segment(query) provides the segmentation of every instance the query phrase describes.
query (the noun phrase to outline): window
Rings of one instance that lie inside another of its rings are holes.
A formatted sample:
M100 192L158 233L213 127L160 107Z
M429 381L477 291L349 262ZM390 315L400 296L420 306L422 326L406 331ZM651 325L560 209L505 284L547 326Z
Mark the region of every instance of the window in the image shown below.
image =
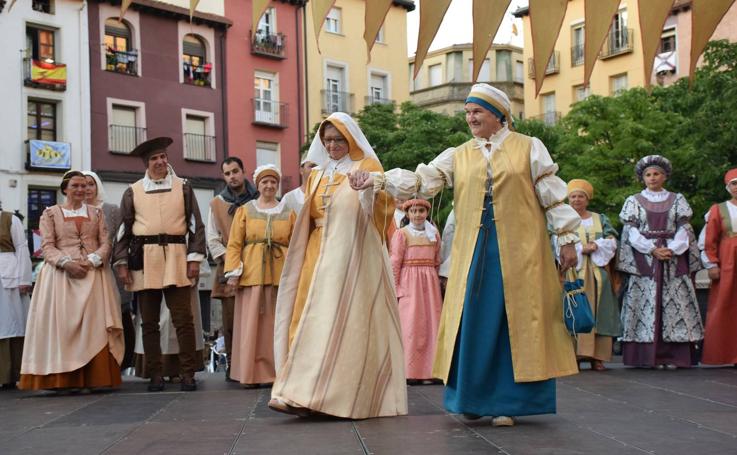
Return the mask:
M584 47L585 33L584 24L579 24L572 27L572 33L571 62L571 66L578 66L584 64Z
M612 76L610 78L610 90L612 95L617 95L628 88L628 78L626 73L618 75Z
M268 36L276 34L276 13L275 8L271 7L266 9L264 13L261 17L258 24L257 35L259 34Z
M429 75L429 86L436 86L442 84L442 64L435 64L428 67L428 71Z
M331 8L326 18L325 23L325 31L332 33L338 34L342 33L342 27L341 20L342 12L340 8Z
M108 109L109 120L109 133L108 146L110 151L116 153L129 153L138 145L146 140L146 129L144 126L144 110L145 106L141 103L130 102L129 104L122 101L115 102L108 98L109 110Z
M491 82L490 65L490 59L486 58L481 66L478 76L476 80L478 82ZM468 63L468 69L469 77L473 79L474 64L473 60L469 58Z
M28 26L26 28L26 56L36 60L40 60L49 63L55 63L55 34L54 30L36 27Z
M613 23L610 32L610 49L615 50L613 51L626 49L628 45L627 14L627 9L623 9L614 14Z
M543 110L543 122L548 125L552 125L556 123L557 119L556 100L554 92L541 95Z
M27 107L27 139L31 140L57 141L57 108L56 103L45 101L29 99Z
M38 12L50 14L53 14L53 4L52 0L32 0L32 9Z
M184 78L185 83L201 86L210 86L210 76L212 69L211 63L207 62L206 47L204 41L196 35L186 34L183 40L183 53L182 57Z
M669 53L677 51L676 38L676 32L675 28L670 28L665 30L661 36L660 49L659 53Z
M257 167L263 165L272 164L280 168L280 157L279 144L277 143L263 142L257 141L256 146L256 161Z
M183 127L184 151L183 155L185 159L199 161L215 161L216 157L215 150L216 146L215 137L211 134L214 130L214 116L209 113L185 110L183 108L184 119L184 123Z
M518 82L523 83L524 81L524 65L523 61L516 61L515 64L515 82Z
M579 102L584 100L590 96L590 86L586 85L587 86L581 85L577 85L573 87L574 91L574 102Z
M496 51L496 79L499 81L512 81L512 56L510 51Z
M276 90L276 74L272 73L257 71L254 80L255 85L254 100L254 118L255 122L271 124L280 124L279 113L278 94Z
M350 94L345 92L345 68L337 65L326 65L325 96L323 102L323 112L327 113L340 112L350 112L352 107L350 101Z
M382 25L377 34L376 42L379 43L385 43L385 29L384 25Z
M138 52L132 49L131 31L127 24L114 18L108 18L105 22L105 30L104 43L106 55L106 70L111 71L136 75L137 73L137 62Z
M34 253L41 250L39 226L40 219L45 209L57 204L57 188L47 188L29 187L27 197L27 223L29 234L28 242L33 258L40 258L41 254Z
M388 88L388 82L386 74L372 73L370 74L369 91L369 96L366 104L389 103Z

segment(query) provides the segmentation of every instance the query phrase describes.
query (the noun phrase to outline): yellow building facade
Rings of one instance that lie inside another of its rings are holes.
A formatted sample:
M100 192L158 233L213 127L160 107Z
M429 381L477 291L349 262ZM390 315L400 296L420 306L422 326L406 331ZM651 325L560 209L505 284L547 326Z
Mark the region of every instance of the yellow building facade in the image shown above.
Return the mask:
M417 78L413 79L414 71L414 57L409 58L409 88L411 101L420 106L437 112L451 115L463 110L466 98L472 85L473 59L472 43L454 45L428 53L418 74ZM523 48L510 45L494 44L488 53L481 68L477 81L489 83L507 94L512 104L512 114L516 117L524 117L524 86L525 80Z
M515 16L523 18L524 24L524 58L527 71L527 79L524 90L525 111L528 118L537 118L549 124L556 122L570 110L572 104L594 94L604 96L611 96L622 90L637 86L643 86L645 81L638 17L638 2L633 0L622 1L616 14L591 76L589 86L584 88L584 0L570 0L554 51L546 69L546 76L538 97L535 96L535 83L533 73L531 26L527 7L514 12Z
M365 3L371 0L337 0L327 16L319 37L319 52L312 19L312 2L307 3L306 19L305 62L306 111L307 131L333 112L340 111L352 114L360 111L367 104L393 102L397 104L409 100L407 57L407 13L415 8L414 2L402 0L394 2L387 15L369 61L363 35L364 31Z

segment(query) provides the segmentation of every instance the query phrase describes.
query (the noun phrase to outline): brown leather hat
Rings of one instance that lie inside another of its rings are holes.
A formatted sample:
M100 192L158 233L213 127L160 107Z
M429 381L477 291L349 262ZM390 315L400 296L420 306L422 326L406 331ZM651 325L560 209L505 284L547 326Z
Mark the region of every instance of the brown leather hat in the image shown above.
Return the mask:
M147 163L150 157L155 154L163 152L166 152L167 147L171 145L173 141L173 139L169 137L159 137L145 141L131 151L130 156L140 156L145 163Z

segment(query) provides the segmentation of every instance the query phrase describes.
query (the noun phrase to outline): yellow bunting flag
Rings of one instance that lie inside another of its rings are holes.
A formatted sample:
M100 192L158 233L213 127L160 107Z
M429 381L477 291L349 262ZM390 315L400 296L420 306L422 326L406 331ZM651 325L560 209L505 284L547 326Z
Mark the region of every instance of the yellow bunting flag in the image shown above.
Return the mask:
M696 66L699 58L719 23L730 8L735 0L693 0L692 5L692 39L691 44L689 76L691 82L695 74Z
M473 24L473 69L472 80L476 81L481 68L498 29L509 5L512 0L474 0L472 8Z
M383 24L387 14L394 0L373 0L365 2L365 18L364 39L366 43L368 60L370 59L371 50L375 42L377 36Z
M190 24L192 21L193 15L196 8L200 0L190 0L190 12L189 10L190 16Z
M8 14L11 11L16 2L16 0L12 0L8 8Z
M588 84L593 69L598 57L599 52L611 27L614 15L617 11L621 0L585 0L585 10L584 65L584 84Z
M433 39L436 35L449 6L452 0L422 0L419 5L419 29L416 53L415 54L413 78L416 78L423 63Z
M537 96L541 90L546 71L546 68L553 52L567 8L568 0L529 0L529 10L533 50L533 54L535 81L535 96Z
M641 1L638 3L639 9L639 20L643 53L643 62L645 81L645 86L648 87L651 85L652 72L654 64L654 59L660 45L663 27L667 18L671 11L673 0L649 0L646 2Z
M271 0L253 0L252 5L252 33L254 37L258 29L259 22L267 7Z
M132 0L122 0L120 14L119 20L123 21L122 20L126 13L132 2Z
M312 9L312 14L315 36L318 52L320 52L319 43L319 35L323 24L327 16L335 2L335 0L314 0L310 2Z

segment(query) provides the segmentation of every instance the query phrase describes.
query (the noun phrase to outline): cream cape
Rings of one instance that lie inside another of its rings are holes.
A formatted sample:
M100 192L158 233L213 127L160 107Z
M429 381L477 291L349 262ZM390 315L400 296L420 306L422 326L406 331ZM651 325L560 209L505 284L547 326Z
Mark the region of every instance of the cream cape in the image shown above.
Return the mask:
M388 254L371 216L362 209L357 192L352 190L345 178L334 194L326 212L321 248L308 295L292 346L288 345L289 331L305 253L311 229L310 210L302 210L297 220L281 278L276 310L274 351L277 376L271 395L294 405L336 416L355 419L407 414L407 400L400 324ZM315 178L304 206L310 207L320 178ZM353 169L362 168L369 159L354 162Z
M495 217L505 296L505 306L508 322L515 382L530 382L574 374L578 372L572 341L564 326L561 292L546 226L545 213L536 196L530 168L531 138L517 133L510 133L499 149L491 155ZM454 156L454 206L457 224L451 252L452 260L447 292L444 301L433 375L447 381L462 315L469 271L476 244L486 191L487 163L482 153L472 140L458 147Z

